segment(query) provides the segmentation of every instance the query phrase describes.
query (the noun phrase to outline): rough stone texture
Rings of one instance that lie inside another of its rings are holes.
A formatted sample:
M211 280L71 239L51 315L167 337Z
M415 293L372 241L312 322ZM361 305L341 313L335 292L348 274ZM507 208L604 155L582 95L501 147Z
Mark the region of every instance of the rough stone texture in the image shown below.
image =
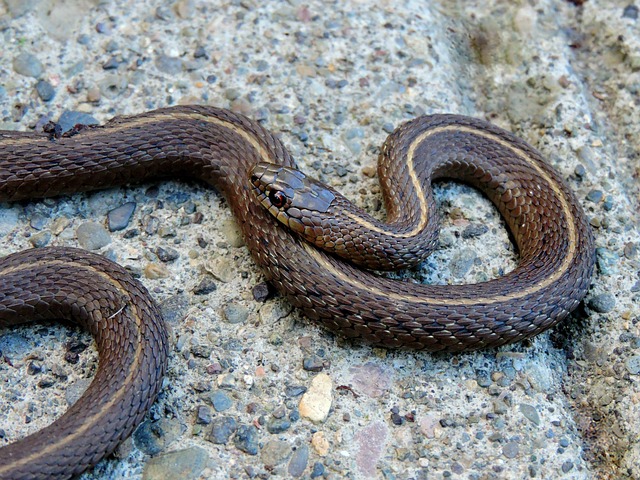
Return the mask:
M313 378L309 388L302 397L299 404L299 411L301 416L315 423L321 423L326 420L330 410L332 402L332 393L333 383L330 377L324 373L320 373Z
M179 0L174 2L0 0L0 129L31 130L68 111L92 115L102 123L117 114L131 114L166 105L200 103L232 108L256 118L280 135L307 173L320 177L375 214L383 217L375 172L376 151L394 126L421 113L454 112L485 118L520 135L543 152L576 193L594 227L600 254L592 288L583 306L565 324L524 344L473 354L443 355L378 350L347 343L312 326L277 295L256 302L251 290L263 280L234 230L227 204L207 186L170 181L0 207L0 254L28 248L38 232L50 232L49 245L77 245L75 230L85 221L104 225L108 211L130 201L138 205L126 229L114 232L102 252L138 275L171 317L172 349L166 385L151 414L147 434L161 454L200 447L208 458L203 478L288 477L288 461L267 467L258 451L271 440L285 442L292 450L315 440L303 476L365 478L357 457L372 426L386 438L366 472L384 478L640 478L640 376L640 265L637 253L639 241L640 36L637 3L612 0L466 1L424 1L358 0L329 3L317 0L280 2ZM73 365L64 359L69 341L92 344L87 334L64 327L39 325L0 332L0 423L4 432L0 445L44 426L68 407L63 388L91 377L96 367L95 350L87 348ZM517 258L496 212L481 195L461 185L442 183L436 188L443 224L440 250L409 276L418 281L454 283L485 281L513 268ZM334 404L326 422L318 426L296 416L299 397L289 396L292 386L309 385L314 374L303 369L303 358L318 357L334 383ZM133 441L83 479L139 479L150 457ZM195 424L200 406L212 406L212 425L221 416L234 419L241 435L229 429L221 445L209 441L212 426ZM15 72L13 58L29 52L43 68L37 79ZM456 279L449 269L456 252L475 251L478 259ZM280 408L292 424L285 432L270 434L265 425ZM234 324L220 320L226 305L239 304L248 314L246 321ZM206 271L214 274L218 288L205 296L193 293ZM224 390L232 407L216 413L210 400L215 389ZM37 81L47 81L57 93L47 104L36 94ZM159 266L155 251L160 247L178 250L178 259ZM480 236L464 235L471 224L490 227ZM41 373L27 374L31 362L41 365ZM196 346L211 352L208 358L195 355ZM33 217L52 219L40 225L29 223Z

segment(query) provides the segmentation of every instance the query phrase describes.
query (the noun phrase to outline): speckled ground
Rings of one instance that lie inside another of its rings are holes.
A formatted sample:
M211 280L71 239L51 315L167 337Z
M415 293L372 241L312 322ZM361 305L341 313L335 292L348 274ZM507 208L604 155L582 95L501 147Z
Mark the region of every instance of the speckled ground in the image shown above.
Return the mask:
M0 5L0 129L35 129L66 111L88 114L99 121L169 105L196 103L228 107L256 118L281 136L304 170L335 186L361 206L383 216L374 169L377 150L393 127L422 113L453 112L485 118L520 135L544 153L578 195L595 229L599 264L585 303L566 324L525 344L472 354L446 355L378 350L348 343L313 326L277 296L262 302L253 297L264 282L239 238L224 200L204 185L165 182L0 207L0 254L40 245L77 245L96 249L136 273L163 307L172 337L170 366L162 395L144 425L108 459L82 478L444 478L640 478L640 362L639 159L640 21L633 1L515 1L375 1L327 2L189 1L165 2L5 0ZM97 365L90 337L76 330L49 324L4 331L0 339L0 446L40 428L61 413L86 385ZM429 282L478 282L512 268L517 258L496 212L482 196L463 186L442 183L436 188L443 222L442 248L413 276ZM331 409L325 422L314 424L299 415L299 400L320 370L332 379ZM107 231L107 213L130 201L137 205L124 230Z

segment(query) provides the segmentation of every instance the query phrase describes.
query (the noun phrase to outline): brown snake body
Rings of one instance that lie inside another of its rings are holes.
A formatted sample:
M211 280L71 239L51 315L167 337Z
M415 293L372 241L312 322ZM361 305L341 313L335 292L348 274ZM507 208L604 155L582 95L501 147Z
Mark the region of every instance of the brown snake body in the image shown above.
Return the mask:
M13 201L100 188L164 177L191 177L214 185L225 195L255 260L271 283L310 319L344 336L381 346L456 351L496 346L529 338L565 318L579 303L589 286L594 262L593 236L578 202L555 171L546 164L534 149L510 133L479 120L453 115L424 116L399 127L386 141L379 160L379 174L384 192L389 226L378 224L356 211L344 211L358 228L392 239L379 242L384 245L423 231L432 249L437 233L435 202L429 186L434 179L446 177L465 181L485 192L501 212L516 242L521 259L517 268L503 277L474 285L419 285L380 277L318 250L282 226L264 207L249 178L255 165L263 161L294 168L294 162L280 141L257 123L229 111L207 107L186 106L158 110L131 117L115 118L102 127L86 129L72 136L51 140L37 133L0 132L0 201ZM37 472L36 464L59 464L59 478L76 473L66 462L69 448L77 449L88 438L70 431L56 458L51 445L45 454L32 453L27 457L5 455L13 446L0 448L0 478L18 478L10 472ZM48 252L58 255L58 263L67 257L61 249L54 249L36 253L19 253L0 264L0 269L14 275L0 277L0 325L17 322L13 305L2 300L16 285L15 271L32 276L18 262L32 259L40 269L49 263ZM139 420L157 392L166 350L165 334L157 334L154 348L160 349L155 362L147 363L136 379L148 397L134 416ZM119 364L105 362L101 352L99 376L121 375ZM113 441L98 454L93 451L84 458L83 469L114 449ZM111 398L113 391L97 391L96 380L84 396ZM135 328L118 339L133 347L140 334ZM54 269L50 282L53 288L67 283ZM119 408L113 401L106 407L96 407L95 416ZM74 269L76 250L71 255L70 273L83 279L83 271ZM109 285L114 278L109 265L101 278ZM24 293L38 283L25 276ZM137 297L121 308L125 310L138 308ZM134 313L133 322L144 325L148 318ZM13 445L32 446L32 436ZM99 270L103 262L96 260L87 268ZM87 328L96 330L91 320L84 320ZM75 295L84 303L86 290Z

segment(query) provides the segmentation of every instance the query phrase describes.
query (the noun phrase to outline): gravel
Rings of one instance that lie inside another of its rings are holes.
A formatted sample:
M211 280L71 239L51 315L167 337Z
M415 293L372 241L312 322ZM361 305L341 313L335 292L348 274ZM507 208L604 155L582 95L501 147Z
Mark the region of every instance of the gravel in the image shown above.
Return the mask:
M366 0L327 7L323 2L211 2L180 0L170 4L70 1L6 0L0 4L1 59L0 129L41 132L47 121L58 121L62 132L159 107L193 103L216 105L245 113L279 134L305 173L321 178L375 215L384 217L374 162L385 137L404 121L421 114L446 111L482 117L515 132L540 150L575 192L595 231L598 265L586 300L562 326L523 343L494 350L453 355L380 350L354 344L319 329L268 288L245 247L226 201L208 186L173 179L51 199L0 205L0 249L6 254L34 246L69 245L95 250L117 261L139 278L159 303L171 332L171 355L164 387L148 416L129 441L82 479L199 478L568 478L640 478L640 420L637 415L640 296L638 172L640 38L637 5L607 0L581 2L407 2L392 5ZM41 324L1 331L0 446L38 429L63 412L77 395L91 379L98 363L90 337L78 330ZM479 282L512 270L518 258L497 212L481 194L458 184L440 181L434 188L442 222L441 247L419 268L408 273L410 280L445 284ZM72 354L64 347L71 341L90 346ZM28 375L29 364L37 365L41 372Z

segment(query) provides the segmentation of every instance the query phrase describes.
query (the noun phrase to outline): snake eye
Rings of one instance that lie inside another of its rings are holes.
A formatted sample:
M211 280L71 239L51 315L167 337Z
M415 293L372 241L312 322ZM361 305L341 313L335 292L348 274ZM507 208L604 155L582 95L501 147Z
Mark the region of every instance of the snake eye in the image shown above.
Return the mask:
M277 208L282 208L286 205L287 201L287 197L282 191L278 190L272 190L269 194L269 199L271 204Z

